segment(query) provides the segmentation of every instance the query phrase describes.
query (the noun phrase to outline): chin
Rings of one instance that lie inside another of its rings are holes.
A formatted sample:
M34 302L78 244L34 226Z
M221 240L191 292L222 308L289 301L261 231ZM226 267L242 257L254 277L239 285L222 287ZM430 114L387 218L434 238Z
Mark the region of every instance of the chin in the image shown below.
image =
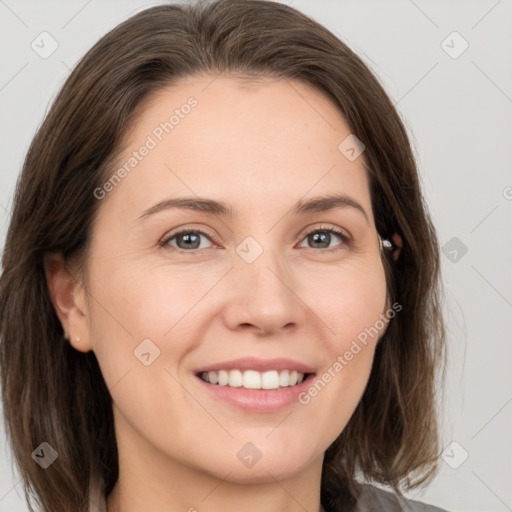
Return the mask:
M265 464L261 461L251 468L235 467L231 465L225 468L232 473L225 479L227 472L219 477L229 482L237 484L262 484L285 480L294 476L304 470L304 464L294 464L289 461L285 463L273 464L272 462Z
M224 454L213 460L205 468L205 460L202 461L202 469L216 478L239 484L252 484L271 483L289 478L303 471L311 464L315 457L307 458L304 449L293 452L282 450L272 450L270 446L267 450L262 450L258 453L251 445L244 445L239 455Z

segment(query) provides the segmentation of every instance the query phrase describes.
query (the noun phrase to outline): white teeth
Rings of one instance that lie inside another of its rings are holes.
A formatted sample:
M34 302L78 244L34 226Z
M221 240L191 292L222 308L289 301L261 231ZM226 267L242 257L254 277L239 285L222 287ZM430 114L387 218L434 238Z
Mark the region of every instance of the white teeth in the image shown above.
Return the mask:
M239 370L230 370L229 373L229 381L228 385L231 387L242 387L243 385L243 376L241 371Z
M284 370L280 371L272 370L264 372L260 372L253 370L242 371L235 369L230 371L225 370L202 372L201 377L204 381L222 386L239 387L243 387L246 389L277 389L281 387L293 386L304 381L304 374L296 371Z
M225 386L229 384L229 377L228 372L224 370L220 370L218 373L218 384L222 386Z
M261 389L275 389L279 388L280 379L279 374L276 370L271 371L267 371L262 374L261 383Z
M262 382L261 374L257 371L252 370L248 370L243 373L243 387L247 389L261 389L261 380Z

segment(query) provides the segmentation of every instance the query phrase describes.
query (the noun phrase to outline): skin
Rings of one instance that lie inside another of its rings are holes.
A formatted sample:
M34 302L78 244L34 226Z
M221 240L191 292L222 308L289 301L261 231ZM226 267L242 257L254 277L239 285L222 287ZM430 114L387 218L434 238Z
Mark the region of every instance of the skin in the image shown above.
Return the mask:
M120 468L119 481L108 499L108 511L211 511L320 511L320 482L323 454L348 423L367 384L378 337L370 338L367 345L306 405L297 403L276 412L247 412L207 394L193 372L201 366L246 356L263 358L288 357L315 367L317 377L329 369L366 327L372 326L387 309L385 278L372 211L369 187L362 156L350 162L337 148L351 131L336 106L326 96L304 84L270 79L244 80L230 76L189 78L148 98L127 134L120 166L143 144L155 128L193 95L199 104L102 200L94 226L87 266L78 282L70 278L58 254L47 257L47 277L56 310L77 351L94 351L113 399ZM145 210L164 199L185 195L206 197L228 203L237 213L233 218L174 208L137 220ZM341 192L361 204L367 216L351 206L301 215L289 213L297 200ZM200 229L209 235L201 238L201 249L178 249L177 239L162 247L159 240L184 228ZM327 253L307 238L307 227L342 229L353 241L348 246L333 233ZM134 355L134 350L147 337L160 349L160 356L146 367ZM254 238L264 251L253 263L247 263L235 250L248 235ZM240 462L236 453L249 441L263 454L251 469Z

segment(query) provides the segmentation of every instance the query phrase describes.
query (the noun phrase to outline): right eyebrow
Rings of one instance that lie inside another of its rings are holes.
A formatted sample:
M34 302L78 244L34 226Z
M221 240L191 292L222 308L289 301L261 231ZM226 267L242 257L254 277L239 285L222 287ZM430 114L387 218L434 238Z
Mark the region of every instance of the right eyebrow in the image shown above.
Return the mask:
M205 198L195 197L177 197L163 200L144 211L136 220L142 220L161 211L173 208L177 208L188 209L210 214L223 216L234 217L236 211L226 204L222 202Z

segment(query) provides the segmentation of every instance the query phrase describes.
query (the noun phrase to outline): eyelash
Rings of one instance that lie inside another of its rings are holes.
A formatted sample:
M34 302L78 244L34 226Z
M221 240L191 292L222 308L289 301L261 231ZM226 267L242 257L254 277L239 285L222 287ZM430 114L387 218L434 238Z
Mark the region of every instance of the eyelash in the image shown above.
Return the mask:
M350 247L352 243L351 239L344 232L337 228L323 226L319 226L307 231L302 238L301 242L305 240L310 235L317 232L322 232L333 233L338 236L343 241L339 246L321 249L309 248L320 254L332 252L340 250L345 246ZM170 247L172 251L177 251L180 253L185 253L194 254L201 253L210 249L210 248L184 250L176 247L168 246L169 242L180 235L184 235L189 233L193 233L202 235L216 243L216 239L199 229L184 229L165 237L159 244L162 248L166 248Z

